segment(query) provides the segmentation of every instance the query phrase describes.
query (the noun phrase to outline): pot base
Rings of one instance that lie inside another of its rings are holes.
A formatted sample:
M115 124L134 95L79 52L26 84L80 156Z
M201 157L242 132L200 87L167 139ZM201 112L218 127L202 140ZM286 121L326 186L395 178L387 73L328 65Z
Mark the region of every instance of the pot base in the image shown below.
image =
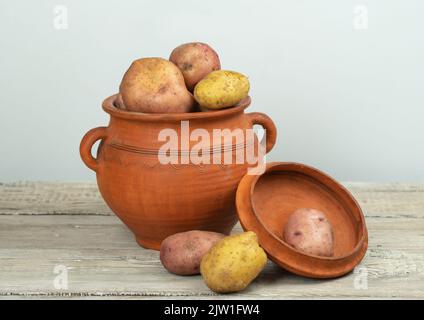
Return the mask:
M156 250L159 251L161 243L156 241L153 241L145 240L141 238L135 237L137 244L146 249Z

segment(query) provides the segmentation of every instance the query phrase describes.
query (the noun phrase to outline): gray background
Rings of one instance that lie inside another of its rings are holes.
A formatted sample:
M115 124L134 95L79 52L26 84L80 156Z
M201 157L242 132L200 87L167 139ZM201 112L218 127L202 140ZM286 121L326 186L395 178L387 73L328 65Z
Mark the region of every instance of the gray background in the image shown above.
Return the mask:
M95 175L80 162L78 150L80 139L89 128L107 124L108 118L99 105L105 97L117 91L122 75L133 59L150 56L168 56L173 47L185 42L196 41L208 42L219 52L223 68L242 72L250 77L253 103L249 110L270 114L279 128L278 144L269 156L270 160L303 162L318 167L340 180L381 181L424 181L424 119L423 61L424 1L414 1L298 1L94 1L0 0L0 93L1 105L0 128L0 181L31 180L93 180ZM54 28L54 5L67 5L69 29L59 30ZM360 4L368 7L368 30L354 29L355 9Z

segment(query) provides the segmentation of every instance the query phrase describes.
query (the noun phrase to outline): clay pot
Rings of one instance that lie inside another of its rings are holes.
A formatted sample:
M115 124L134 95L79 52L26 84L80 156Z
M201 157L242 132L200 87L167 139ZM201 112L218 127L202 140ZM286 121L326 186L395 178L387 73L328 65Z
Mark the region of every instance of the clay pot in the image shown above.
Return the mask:
M187 158L196 141L190 141L188 145L179 144L173 149L163 153L161 148L165 142L158 139L160 133L163 129L172 130L181 136L182 121L188 121L190 133L195 129L205 129L212 137L214 129L251 129L254 124L262 125L266 130L266 152L271 151L276 139L276 128L271 119L262 113L243 113L250 103L250 98L247 98L234 107L219 111L207 112L163 114L146 114L125 111L115 106L116 94L103 101L103 108L110 116L109 126L95 128L86 133L81 142L80 151L82 159L87 166L96 172L98 186L101 194L108 205L119 218L131 229L140 245L147 248L159 249L161 241L168 236L180 232L191 230L207 230L229 234L237 220L235 209L235 197L238 184L250 165L246 163L216 164L212 161L208 164L187 163ZM226 145L224 140L217 144L211 144L208 152L221 155L223 159L229 152L233 158L246 149L248 143L258 144L255 136L253 140ZM172 154L178 157L178 163L162 164L157 155ZM92 144L101 139L96 158L91 155Z

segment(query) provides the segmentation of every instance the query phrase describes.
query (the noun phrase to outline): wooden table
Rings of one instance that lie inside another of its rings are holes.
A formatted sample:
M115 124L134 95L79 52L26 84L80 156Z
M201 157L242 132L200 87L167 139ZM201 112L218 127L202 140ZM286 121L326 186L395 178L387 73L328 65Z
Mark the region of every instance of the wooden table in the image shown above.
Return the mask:
M94 183L48 183L22 182L0 184L0 298L115 298L135 299L157 298L200 299L204 298L221 299L245 299L350 298L424 298L424 185L398 184L345 183L359 201L364 211L369 231L369 250L361 265L352 273L342 278L331 280L313 280L292 275L269 262L265 269L252 285L242 293L227 295L214 295L204 284L200 276L181 277L168 273L161 265L156 251L146 250L138 246L129 230L114 216L104 203ZM241 231L238 225L234 231Z

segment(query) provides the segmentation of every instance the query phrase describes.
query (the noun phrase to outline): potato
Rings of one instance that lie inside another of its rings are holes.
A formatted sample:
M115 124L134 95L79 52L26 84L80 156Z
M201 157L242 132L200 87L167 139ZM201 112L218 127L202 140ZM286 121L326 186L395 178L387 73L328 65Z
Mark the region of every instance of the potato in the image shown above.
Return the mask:
M199 231L195 230L193 231L183 232L172 235L163 240L160 249L160 259L163 265L169 272L181 275L191 275L199 273L200 263L203 256L216 242L222 239L225 235L219 233L206 231Z
M211 73L198 83L194 90L194 97L200 106L210 109L220 109L233 106L235 105L248 95L250 85L247 77L242 74L233 71L219 70Z
M263 249L259 246L257 235L253 232L249 231L242 233L226 237L214 245L209 252L205 254L201 262L200 269L201 273L206 284L213 291L220 293L236 292L244 289L254 280L264 267L267 261L267 256Z
M191 43L187 43L179 46L172 51L169 60L178 66L184 76L186 87L192 92L196 84L212 71L220 70L221 66L218 54L207 44L198 42Z
M119 109L126 110L126 108L123 101L122 96L121 94L118 94L114 102L115 107Z
M297 250L313 255L330 257L334 255L334 239L332 225L323 212L315 209L306 208L297 209L293 214L291 214L284 228L284 241Z
M123 77L120 87L120 91L126 110L131 111L149 113L174 113L189 112L193 107L195 102L190 92L186 89L183 76L180 70L170 61L160 58L142 58L134 61Z

